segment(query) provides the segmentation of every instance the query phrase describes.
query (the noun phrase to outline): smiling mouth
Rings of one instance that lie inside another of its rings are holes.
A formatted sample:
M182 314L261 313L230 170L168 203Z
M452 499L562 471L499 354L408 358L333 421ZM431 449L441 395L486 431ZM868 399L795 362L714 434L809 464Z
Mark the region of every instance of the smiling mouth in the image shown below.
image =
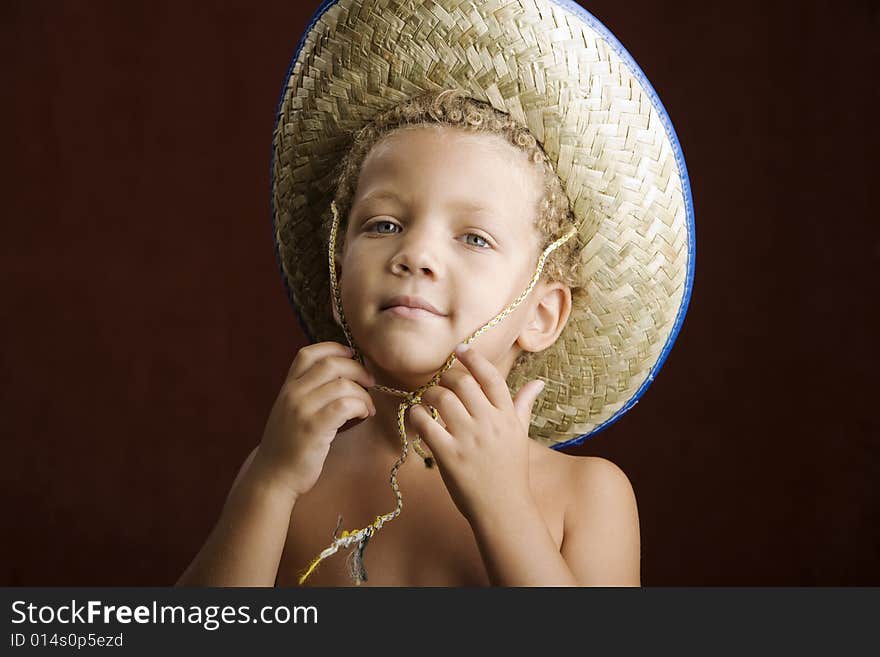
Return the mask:
M380 311L383 313L387 313L396 317L411 319L432 318L440 318L443 316L421 308L416 308L405 306L393 306Z

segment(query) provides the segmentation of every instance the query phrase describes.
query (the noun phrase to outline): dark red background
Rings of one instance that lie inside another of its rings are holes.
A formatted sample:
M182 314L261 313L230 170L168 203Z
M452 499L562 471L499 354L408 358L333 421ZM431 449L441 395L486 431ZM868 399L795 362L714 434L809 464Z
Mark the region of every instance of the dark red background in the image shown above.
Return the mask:
M0 390L3 522L0 585L166 585L174 582L209 535L239 464L259 439L273 401L303 337L286 298L272 248L269 196L271 134L280 87L302 30L319 1L151 2L7 0L0 5L2 270ZM677 343L653 387L622 420L573 452L609 457L630 476L640 505L644 585L880 585L880 517L878 513L877 308L880 249L877 216L878 9L872 2L622 2L603 0L584 4L613 31L640 64L665 104L681 141L693 189L697 230L696 278L690 309Z

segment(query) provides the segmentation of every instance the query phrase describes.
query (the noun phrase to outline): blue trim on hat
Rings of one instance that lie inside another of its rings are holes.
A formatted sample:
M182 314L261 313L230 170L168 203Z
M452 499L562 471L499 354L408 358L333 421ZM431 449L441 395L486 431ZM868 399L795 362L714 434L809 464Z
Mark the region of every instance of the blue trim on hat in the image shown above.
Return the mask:
M693 284L695 260L695 234L694 211L690 182L681 147L670 118L658 95L644 73L634 59L610 30L584 8L571 0L548 0L574 14L598 33L618 55L637 79L651 100L669 137L680 174L686 210L688 241L688 258L687 273L682 301L677 314L673 328L659 357L642 385L630 399L610 418L589 432L551 447L556 450L578 445L599 433L617 421L636 404L656 377L663 365L680 331L689 305Z
M628 67L647 94L656 110L670 140L681 179L686 211L688 238L688 263L684 294L671 332L658 359L640 388L613 416L589 432L551 447L556 450L578 445L612 425L637 403L660 371L681 329L689 304L693 285L695 262L695 229L693 201L690 182L681 147L670 118L658 95L639 66L617 38L593 15L572 0L547 0L578 17L600 35ZM283 97L292 71L306 38L314 25L328 8L339 0L324 0L312 17L301 37L283 83L277 107L270 157L270 206L272 218L272 239L277 263L286 292L297 315L300 324L310 343L314 340L294 299L283 269L280 253L275 237L275 217L273 192L274 170L274 136L277 129Z
M277 130L281 112L281 108L290 77L305 41L315 23L319 21L324 12L339 0L324 0L320 6L313 15L300 38L293 57L282 82L282 86L277 106L270 147L270 152L269 203L271 218L271 239L275 253L276 262L287 297L295 312L301 328L306 335L309 343L315 343L315 337L309 332L307 324L295 300L284 271L278 243L275 238L276 232L276 222L274 200L274 136Z

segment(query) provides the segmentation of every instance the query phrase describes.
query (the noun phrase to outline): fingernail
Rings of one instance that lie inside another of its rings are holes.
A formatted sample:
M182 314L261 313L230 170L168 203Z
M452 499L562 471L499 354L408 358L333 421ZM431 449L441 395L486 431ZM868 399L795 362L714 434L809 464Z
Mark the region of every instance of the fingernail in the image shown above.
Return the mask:
M537 389L537 393L539 393L544 389L546 381L541 380L538 382Z
M455 352L458 354L462 354L470 349L469 345L465 343L461 343L455 348Z

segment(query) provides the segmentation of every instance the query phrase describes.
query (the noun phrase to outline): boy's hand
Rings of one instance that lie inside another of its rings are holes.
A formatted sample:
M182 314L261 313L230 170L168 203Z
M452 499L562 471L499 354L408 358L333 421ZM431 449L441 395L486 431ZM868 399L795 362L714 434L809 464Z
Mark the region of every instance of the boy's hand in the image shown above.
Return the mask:
M528 430L532 405L543 387L543 381L529 381L512 399L505 380L493 364L473 349L455 353L468 372L452 369L444 373L438 382L422 395L422 402L437 409L446 427L433 419L428 409L419 404L411 410L411 424L431 450L451 497L464 516L470 521L487 511L496 511L511 500L529 500L529 443Z
M328 341L305 346L297 354L271 411L255 460L258 471L275 483L285 486L296 496L304 494L314 486L320 475L331 443L337 434L339 428L351 419L368 417L377 411L366 388L375 385L375 380L359 362L353 359L351 349L340 344Z

